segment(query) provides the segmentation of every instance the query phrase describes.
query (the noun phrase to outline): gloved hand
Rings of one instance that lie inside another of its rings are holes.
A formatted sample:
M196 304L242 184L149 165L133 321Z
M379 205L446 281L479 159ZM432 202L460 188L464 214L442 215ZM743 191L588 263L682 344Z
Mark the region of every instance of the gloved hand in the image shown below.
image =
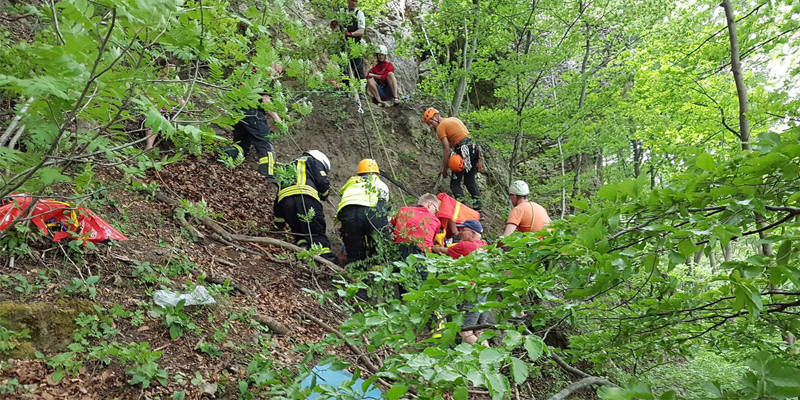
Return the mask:
M346 32L345 35L347 37L352 37L352 32Z
M335 29L337 28L339 24L337 20L332 20L330 23L330 25L331 29Z

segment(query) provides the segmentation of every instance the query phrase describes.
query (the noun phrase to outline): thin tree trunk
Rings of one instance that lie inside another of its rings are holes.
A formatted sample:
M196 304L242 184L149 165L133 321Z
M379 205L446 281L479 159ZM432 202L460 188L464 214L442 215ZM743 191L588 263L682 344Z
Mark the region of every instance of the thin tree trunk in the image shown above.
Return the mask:
M737 90L739 109L739 136L743 150L750 150L750 131L748 119L746 115L749 110L748 95L741 68L741 64L739 50L739 44L735 20L730 0L723 0L720 6L724 8L728 28L731 51L731 69Z
M464 27L465 35L463 57L463 73L459 80L451 105L451 116L458 116L467 86L469 78L472 63L477 47L478 29L480 18L480 0L472 0L475 7L475 15L472 30L472 39L471 44L469 38L469 31L466 22Z
M631 143L633 150L633 157L634 177L637 178L641 175L641 166L643 153L641 145L642 145L641 140L633 139Z

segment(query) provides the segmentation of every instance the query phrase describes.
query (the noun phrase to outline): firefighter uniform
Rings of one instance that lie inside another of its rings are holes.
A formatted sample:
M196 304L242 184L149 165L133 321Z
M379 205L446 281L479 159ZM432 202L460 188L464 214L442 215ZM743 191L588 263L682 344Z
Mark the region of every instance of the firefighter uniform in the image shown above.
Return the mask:
M351 177L339 192L342 196L337 212L337 219L341 224L340 231L347 255L345 262L349 263L363 260L373 255L376 247L373 233L385 235L389 233L387 220L389 193L388 187L374 172ZM367 160L373 162L375 171L377 171L377 166L373 160Z
M289 164L296 169L296 175L291 183L279 182L279 188L274 207L274 220L277 227L282 230L287 224L293 233L302 234L296 241L297 245L307 249L313 244L321 245L323 249L321 256L335 263L337 258L330 252L330 242L326 234L326 224L321 201L325 201L329 193L329 183L327 173L330 165L325 163L311 155L311 150Z
M259 164L258 171L262 175L270 182L276 183L274 176L274 169L275 157L273 149L269 139L270 133L265 113L263 109L257 107L248 109L244 111L244 118L235 124L233 138L234 144L222 150L229 156L234 159L241 155L246 158L252 143L259 157Z

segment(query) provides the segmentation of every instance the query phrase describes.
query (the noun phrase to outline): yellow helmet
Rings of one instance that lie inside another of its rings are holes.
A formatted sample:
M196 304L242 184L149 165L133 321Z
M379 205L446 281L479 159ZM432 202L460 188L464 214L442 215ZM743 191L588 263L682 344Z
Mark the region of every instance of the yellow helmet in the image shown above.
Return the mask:
M373 173L380 174L380 170L376 161L372 159L364 159L359 162L357 170L357 174Z
M437 114L440 112L437 109L433 108L429 108L424 112L423 116L423 120L425 124L426 123Z

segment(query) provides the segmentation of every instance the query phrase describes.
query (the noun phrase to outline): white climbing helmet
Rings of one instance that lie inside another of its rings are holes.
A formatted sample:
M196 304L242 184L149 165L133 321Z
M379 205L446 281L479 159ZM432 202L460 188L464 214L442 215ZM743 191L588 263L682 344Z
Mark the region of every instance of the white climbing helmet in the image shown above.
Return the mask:
M326 172L330 171L331 167L331 166L330 162L328 158L325 154L318 150L310 150L305 153L307 154L314 158L322 163L325 168Z
M388 53L387 47L384 45L379 45L376 50L375 53L376 54L387 55Z
M526 182L520 180L512 182L509 188L509 194L521 196L527 196L529 193L529 188Z

